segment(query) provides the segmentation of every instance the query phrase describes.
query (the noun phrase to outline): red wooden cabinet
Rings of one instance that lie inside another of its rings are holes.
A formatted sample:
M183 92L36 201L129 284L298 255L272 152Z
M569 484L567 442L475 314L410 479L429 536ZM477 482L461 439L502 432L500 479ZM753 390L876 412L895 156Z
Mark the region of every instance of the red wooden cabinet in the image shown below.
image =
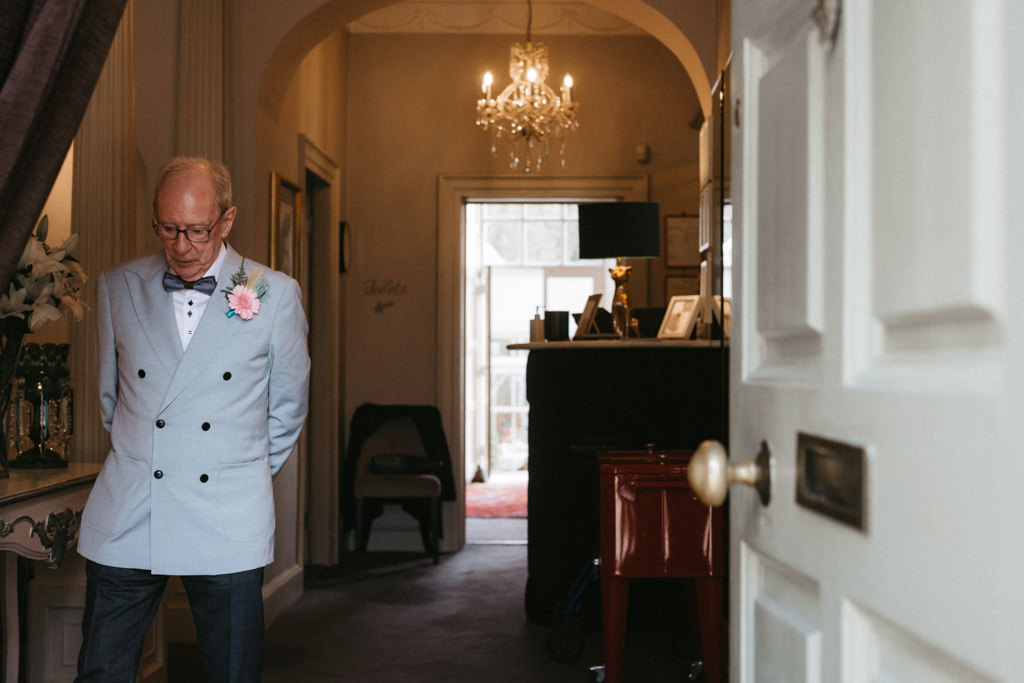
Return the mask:
M696 578L705 677L709 683L722 680L723 610L726 550L724 510L703 505L689 487L686 474L690 451L614 451L600 455L601 551L601 576L606 683L620 683L630 578Z

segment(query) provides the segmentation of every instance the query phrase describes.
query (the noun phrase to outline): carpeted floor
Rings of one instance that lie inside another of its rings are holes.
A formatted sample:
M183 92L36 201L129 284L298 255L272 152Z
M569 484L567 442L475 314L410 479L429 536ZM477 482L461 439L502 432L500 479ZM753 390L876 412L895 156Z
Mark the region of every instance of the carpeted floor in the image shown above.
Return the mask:
M576 661L554 661L545 648L550 629L526 622L523 601L527 569L527 545L501 542L505 533L486 530L490 523L522 536L525 520L477 520L468 528L469 542L461 552L443 555L437 567L420 553L370 553L361 557L349 555L336 567L306 567L305 595L268 629L263 683L327 682L378 683L582 683L595 680L589 668L603 663L599 631L585 631L582 652ZM691 648L676 630L628 633L623 683L678 683L686 680L689 662L677 653ZM170 647L169 683L202 683L194 645Z
M466 517L471 518L526 518L528 510L527 499L527 481L506 483L501 482L469 483L466 488Z

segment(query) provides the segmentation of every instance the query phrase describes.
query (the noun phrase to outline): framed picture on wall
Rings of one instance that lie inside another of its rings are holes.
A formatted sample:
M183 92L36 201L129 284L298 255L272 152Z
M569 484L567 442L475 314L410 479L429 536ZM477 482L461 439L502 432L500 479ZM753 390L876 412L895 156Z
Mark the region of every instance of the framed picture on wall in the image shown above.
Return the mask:
M668 275L665 279L665 301L670 301L674 296L699 294L699 276L695 269L689 269L678 275Z
M698 216L677 215L665 217L666 248L665 259L665 267L697 267L700 262L700 252L698 240L700 228Z
M300 281L301 274L302 220L302 191L299 186L286 180L279 173L271 172L271 219L270 242L270 266Z

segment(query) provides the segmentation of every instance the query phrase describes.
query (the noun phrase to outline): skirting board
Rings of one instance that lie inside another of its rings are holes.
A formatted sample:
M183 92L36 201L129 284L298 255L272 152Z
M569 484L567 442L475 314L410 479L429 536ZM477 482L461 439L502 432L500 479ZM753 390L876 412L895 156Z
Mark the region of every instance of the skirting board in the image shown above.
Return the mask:
M265 628L269 628L280 615L297 602L303 594L304 567L300 565L293 565L289 568L275 577L269 584L265 584L263 588L265 624Z

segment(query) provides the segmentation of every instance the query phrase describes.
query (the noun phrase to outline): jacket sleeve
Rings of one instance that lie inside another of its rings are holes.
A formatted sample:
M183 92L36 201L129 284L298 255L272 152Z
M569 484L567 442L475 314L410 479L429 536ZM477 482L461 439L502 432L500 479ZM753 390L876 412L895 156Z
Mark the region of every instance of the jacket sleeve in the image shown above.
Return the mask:
M290 455L298 439L307 415L310 362L307 347L308 326L301 301L301 290L295 280L289 279L280 303L278 314L271 337L268 417L269 443L269 458L272 477L276 475Z
M119 393L117 352L111 313L108 282L110 274L105 272L100 274L97 280L96 321L96 346L100 409L103 427L110 432Z

